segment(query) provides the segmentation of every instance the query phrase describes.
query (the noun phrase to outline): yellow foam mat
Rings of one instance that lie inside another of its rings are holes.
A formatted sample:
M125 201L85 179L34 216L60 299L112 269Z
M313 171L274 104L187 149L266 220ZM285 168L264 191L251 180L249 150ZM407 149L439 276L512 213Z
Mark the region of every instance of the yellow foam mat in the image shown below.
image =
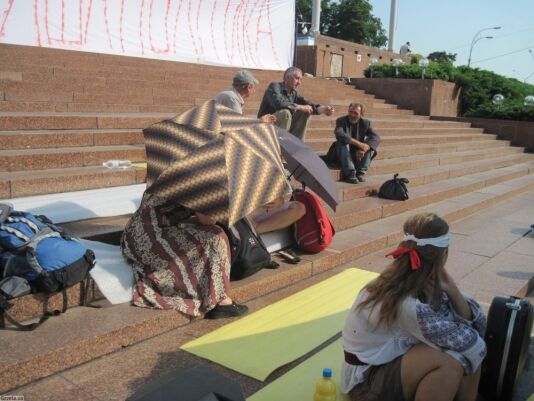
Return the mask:
M300 357L341 331L347 313L360 289L378 275L376 273L352 268L321 282L232 323L226 325L208 334L183 345L182 349L256 379L263 381L276 369Z
M323 368L327 367L332 369L332 377L337 386L337 401L350 401L347 395L340 393L339 388L343 350L340 340L334 342L316 354L248 398L247 401L270 401L274 400L281 401L313 400L316 382L321 377Z

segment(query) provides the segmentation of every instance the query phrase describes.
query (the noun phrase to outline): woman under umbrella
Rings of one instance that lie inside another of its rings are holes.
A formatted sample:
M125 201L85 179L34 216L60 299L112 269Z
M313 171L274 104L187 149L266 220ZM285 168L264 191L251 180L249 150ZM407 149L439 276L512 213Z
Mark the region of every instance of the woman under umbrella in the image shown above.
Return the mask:
M125 228L121 243L123 254L132 262L136 283L133 300L134 305L164 309L175 309L193 318L204 313L206 318L223 318L243 315L249 309L244 305L239 305L229 297L230 285L229 277L231 256L228 240L222 228L214 223L229 226L259 207L287 193L290 189L284 174L276 132L272 126L255 119L246 118L210 101L171 120L166 120L144 130L148 167L147 187L140 206Z
M182 207L170 208L162 206L166 203L159 197L145 193L141 205L125 228L121 243L124 256L132 262L136 283L133 298L134 305L162 309L175 309L189 316L196 317L204 313L206 318L221 318L239 316L247 313L248 307L235 303L228 295L230 288L230 253L228 241L223 229L210 218L198 213L193 218L191 211Z

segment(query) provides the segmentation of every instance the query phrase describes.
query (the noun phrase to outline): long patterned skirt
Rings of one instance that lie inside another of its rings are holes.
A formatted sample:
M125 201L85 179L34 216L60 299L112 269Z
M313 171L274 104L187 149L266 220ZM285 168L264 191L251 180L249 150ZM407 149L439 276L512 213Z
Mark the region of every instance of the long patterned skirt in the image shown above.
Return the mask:
M176 222L159 206L157 198L145 195L140 207L127 224L121 240L121 246L124 256L132 263L136 284L133 297L133 305L163 309L176 309L190 316L198 316L216 306L229 292L230 251L227 237L219 226L204 226L190 221Z

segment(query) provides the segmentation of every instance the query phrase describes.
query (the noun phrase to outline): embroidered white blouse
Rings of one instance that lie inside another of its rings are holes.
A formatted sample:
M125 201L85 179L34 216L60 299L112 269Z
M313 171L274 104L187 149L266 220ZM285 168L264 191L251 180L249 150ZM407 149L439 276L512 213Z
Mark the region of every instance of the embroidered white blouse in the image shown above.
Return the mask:
M367 292L364 288L356 299L349 313L342 333L344 350L357 356L365 365L354 366L343 361L341 377L341 390L347 394L354 386L364 381L366 377L366 373L370 366L385 364L404 354L415 344L423 343L446 352L461 363L466 374L470 374L478 368L486 354L486 346L483 338L486 322L483 312L478 304L470 298L464 295L472 311L473 319L467 320L456 313L450 303L445 293L443 293L440 307L438 311L434 311L431 306L411 297L407 298L399 308L397 320L391 327L375 327L378 318L379 304L369 314L369 309L356 310L357 305L367 297Z

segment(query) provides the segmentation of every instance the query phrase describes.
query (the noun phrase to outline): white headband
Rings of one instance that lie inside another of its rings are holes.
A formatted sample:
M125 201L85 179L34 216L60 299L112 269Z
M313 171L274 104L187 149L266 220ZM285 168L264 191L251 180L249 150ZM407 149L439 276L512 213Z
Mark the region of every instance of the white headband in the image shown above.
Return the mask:
M404 241L410 240L415 242L419 246L432 245L436 247L445 248L449 247L450 238L450 234L448 233L438 237L430 238L426 238L420 239L411 234L405 234Z

